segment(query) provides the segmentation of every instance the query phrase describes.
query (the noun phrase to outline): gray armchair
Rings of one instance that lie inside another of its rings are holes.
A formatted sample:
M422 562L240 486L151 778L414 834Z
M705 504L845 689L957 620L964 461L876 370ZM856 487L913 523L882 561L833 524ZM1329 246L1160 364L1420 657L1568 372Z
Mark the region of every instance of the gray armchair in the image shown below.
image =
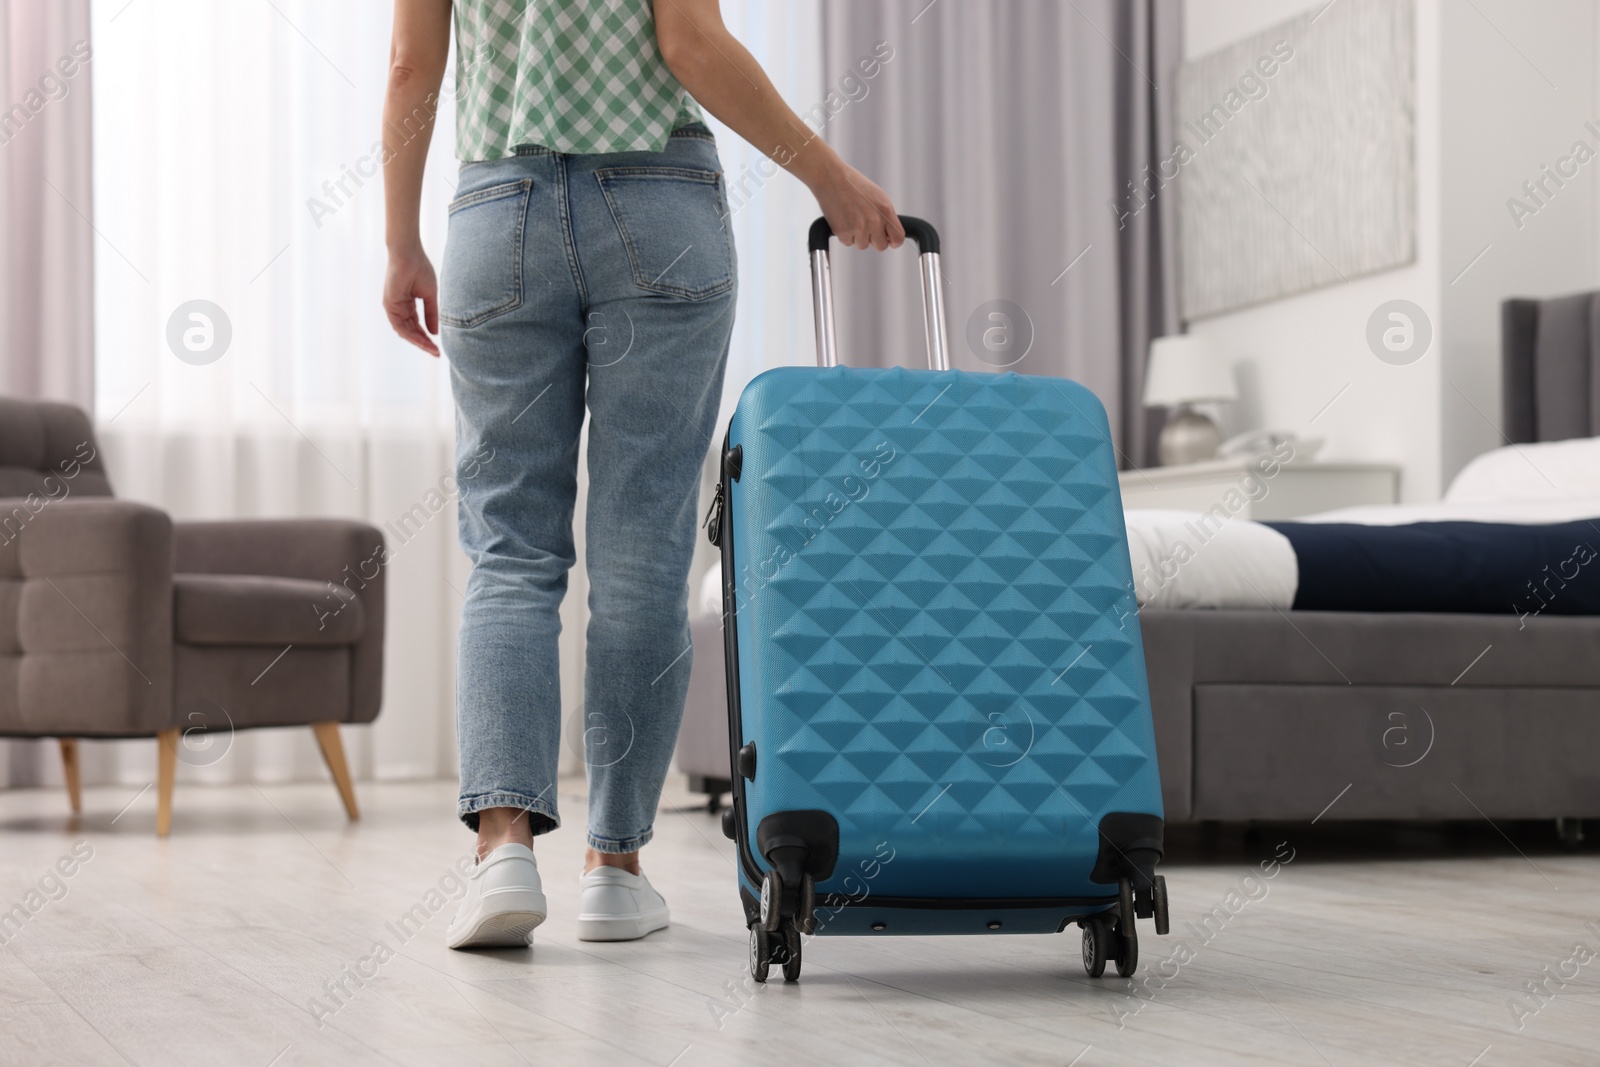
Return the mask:
M80 810L77 740L155 737L159 746L157 832L167 835L180 741L190 735L272 726L311 726L351 819L359 813L338 724L371 722L381 707L384 607L384 537L370 524L332 520L178 522L156 508L115 500L85 412L69 405L0 399L0 736L59 738L73 811Z

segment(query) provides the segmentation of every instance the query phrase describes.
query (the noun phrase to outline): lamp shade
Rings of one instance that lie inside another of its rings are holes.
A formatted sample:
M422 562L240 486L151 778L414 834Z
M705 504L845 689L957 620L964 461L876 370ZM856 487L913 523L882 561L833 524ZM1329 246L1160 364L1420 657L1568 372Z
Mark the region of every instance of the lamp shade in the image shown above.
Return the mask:
M1206 338L1187 334L1158 338L1151 343L1144 398L1146 406L1176 406L1188 403L1237 399L1231 368Z

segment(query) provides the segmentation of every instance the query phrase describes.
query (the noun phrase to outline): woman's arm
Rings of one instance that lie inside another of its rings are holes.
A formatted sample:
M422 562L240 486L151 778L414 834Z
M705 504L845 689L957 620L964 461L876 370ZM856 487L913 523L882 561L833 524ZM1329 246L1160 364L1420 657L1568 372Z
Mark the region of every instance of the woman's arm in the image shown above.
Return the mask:
M700 105L811 188L835 233L847 245L881 249L902 244L905 237L889 195L848 164L785 104L758 63L724 26L718 0L653 0L657 40L667 66Z
M402 337L436 357L440 351L430 335L438 333L437 286L434 271L420 243L419 218L424 167L439 106L438 92L447 63L450 38L451 0L396 0L389 72L383 112L383 165L386 212L386 243L390 254L382 301L391 325ZM416 301L422 300L424 329L418 319Z

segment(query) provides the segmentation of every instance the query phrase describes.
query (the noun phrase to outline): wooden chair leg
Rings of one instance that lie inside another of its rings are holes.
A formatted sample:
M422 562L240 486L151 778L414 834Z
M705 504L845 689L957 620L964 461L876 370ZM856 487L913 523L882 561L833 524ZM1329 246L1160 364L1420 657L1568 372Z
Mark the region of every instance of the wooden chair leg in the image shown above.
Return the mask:
M352 779L347 764L340 732L340 723L333 721L326 721L311 724L323 756L338 789L349 819L355 821L360 817Z
M62 759L66 786L68 791L71 810L75 814L81 813L81 779L78 740L74 738L60 738L59 743Z
M180 727L158 732L158 787L157 833L159 837L166 837L170 833L173 793L176 769L178 744L180 739Z

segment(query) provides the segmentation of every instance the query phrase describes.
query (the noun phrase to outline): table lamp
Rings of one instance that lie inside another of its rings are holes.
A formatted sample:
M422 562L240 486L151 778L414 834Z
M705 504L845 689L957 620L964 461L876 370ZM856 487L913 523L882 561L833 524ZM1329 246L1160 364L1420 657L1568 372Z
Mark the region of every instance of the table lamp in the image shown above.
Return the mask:
M1164 466L1199 462L1216 457L1221 438L1219 430L1209 417L1193 409L1194 403L1237 399L1231 368L1205 337L1184 334L1158 338L1151 342L1144 398L1147 407L1165 406L1169 411L1158 441L1159 461Z

